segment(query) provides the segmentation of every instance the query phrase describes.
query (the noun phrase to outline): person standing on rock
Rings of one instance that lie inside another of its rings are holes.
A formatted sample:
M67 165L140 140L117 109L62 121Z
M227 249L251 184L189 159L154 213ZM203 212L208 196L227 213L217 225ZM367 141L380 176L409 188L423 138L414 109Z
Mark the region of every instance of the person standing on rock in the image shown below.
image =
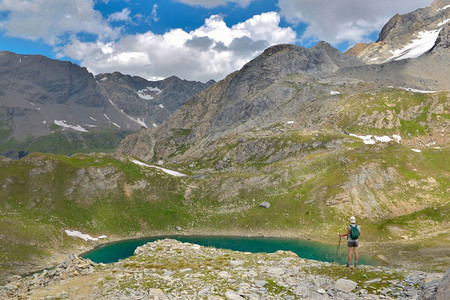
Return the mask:
M354 254L354 266L357 267L358 258L358 254L359 238L361 234L361 229L359 225L356 225L356 219L353 215L350 218L350 223L347 229L347 233L343 234L338 233L339 236L347 236L348 257L347 266L348 267L350 266L352 255L352 251Z

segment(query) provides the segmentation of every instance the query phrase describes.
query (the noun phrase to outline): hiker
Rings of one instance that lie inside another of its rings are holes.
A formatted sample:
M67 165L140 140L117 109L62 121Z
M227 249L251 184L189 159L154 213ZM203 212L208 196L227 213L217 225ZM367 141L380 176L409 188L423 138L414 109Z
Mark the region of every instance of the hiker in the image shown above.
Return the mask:
M349 268L352 256L352 250L354 254L354 267L357 267L358 258L358 254L359 238L361 234L361 229L359 225L356 225L356 219L353 215L350 218L350 223L347 229L347 233L343 234L338 233L339 236L347 236L348 257L347 266Z

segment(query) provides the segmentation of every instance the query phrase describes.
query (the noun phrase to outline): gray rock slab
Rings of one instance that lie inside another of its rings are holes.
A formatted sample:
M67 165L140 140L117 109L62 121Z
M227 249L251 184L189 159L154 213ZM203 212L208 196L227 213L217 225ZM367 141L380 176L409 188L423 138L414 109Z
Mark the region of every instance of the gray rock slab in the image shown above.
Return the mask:
M347 279L339 278L335 283L334 288L338 290L346 293L350 292L356 288L357 287L357 283L351 280Z
M436 300L446 300L450 299L450 270L449 268L439 284L436 295Z
M227 291L225 294L226 299L231 300L243 300L245 299L236 293L231 291Z
M270 208L270 206L271 206L269 202L261 202L259 205L259 207L264 208Z

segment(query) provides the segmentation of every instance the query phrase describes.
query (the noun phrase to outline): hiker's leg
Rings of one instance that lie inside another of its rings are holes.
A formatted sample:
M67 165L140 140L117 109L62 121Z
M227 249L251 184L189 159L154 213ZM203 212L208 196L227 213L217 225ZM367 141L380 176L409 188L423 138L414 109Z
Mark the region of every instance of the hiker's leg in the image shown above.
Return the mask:
M355 256L354 263L356 267L358 260L358 247L354 247L354 258Z
M352 253L352 248L354 247L348 247L348 260L347 265L349 266L351 261Z

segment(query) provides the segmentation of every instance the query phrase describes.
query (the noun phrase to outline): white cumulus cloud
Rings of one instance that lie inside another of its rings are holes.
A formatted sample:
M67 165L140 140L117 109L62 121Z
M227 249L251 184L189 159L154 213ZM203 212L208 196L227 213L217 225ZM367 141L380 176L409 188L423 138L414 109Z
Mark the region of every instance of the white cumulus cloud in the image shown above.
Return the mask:
M121 12L117 12L112 14L108 17L108 21L114 21L119 22L117 21L126 22L130 22L131 20L130 13L131 13L130 9L126 8L124 8Z
M176 75L184 79L206 81L210 79L220 80L230 73L240 68L270 45L295 42L297 35L291 28L279 27L280 17L276 12L271 12L257 15L241 23L228 27L221 16L214 15L206 19L204 25L192 31L187 32L181 29L174 29L162 34L157 34L150 32L125 36L116 41L108 41L84 42L74 37L71 42L61 50L61 55L72 57L78 60L94 74L117 71L127 74L131 74L150 79L158 79Z
M0 12L6 12L8 17L0 21L0 28L9 36L23 38L35 41L41 39L48 44L53 46L61 43L64 36L80 33L87 33L96 35L102 38L115 38L119 36L119 30L113 28L106 22L98 11L94 10L94 2L90 0L0 0Z
M379 32L384 24L396 13L406 13L431 4L433 0L380 0L374 1L352 0L278 0L281 16L285 18L290 24L305 23L309 26L300 38L305 39L324 40L333 44L344 42L354 43L364 41L368 41L368 36L375 32Z

